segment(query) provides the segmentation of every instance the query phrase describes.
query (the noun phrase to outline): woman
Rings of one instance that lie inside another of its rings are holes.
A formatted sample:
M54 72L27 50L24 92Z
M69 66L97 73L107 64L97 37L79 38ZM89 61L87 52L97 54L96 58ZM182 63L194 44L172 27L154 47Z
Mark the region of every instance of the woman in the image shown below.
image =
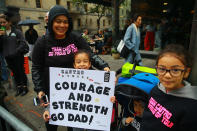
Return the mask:
M133 23L128 27L124 37L124 40L125 44L131 52L130 52L125 61L126 62L134 63L134 59L137 60L138 64L138 65L142 65L141 58L139 50L140 42L140 32L139 28L141 24L142 18L141 16L136 14L133 19L134 21L134 23Z
M78 51L78 49L85 49L90 51L91 49L90 48L83 38L79 35L72 33L72 21L67 11L64 7L57 5L52 8L51 9L49 13L48 23L48 27L49 33L44 36L40 39L38 39L33 51L32 60L32 79L34 83L35 87L34 90L38 93L38 97L40 98L45 94L49 95L49 67L58 67L73 68L73 57L74 53ZM107 63L106 63L99 57L93 54L91 54L91 61L93 65L94 66L99 69L104 69L105 71L109 71L109 67ZM54 131L57 130L57 126L46 123L46 127L48 131L50 130ZM73 128L69 128L70 131Z
M16 85L17 93L16 91L16 96L20 95L23 96L27 94L28 93L27 84L27 77L24 70L24 44L25 40L23 36L21 31L11 26L11 22L9 18L5 15L1 14L3 15L0 15L0 22L1 26L5 27L5 30L1 30L0 33L1 39L0 41L2 42L1 47L3 55L5 58L9 68L10 68L13 73L14 78Z

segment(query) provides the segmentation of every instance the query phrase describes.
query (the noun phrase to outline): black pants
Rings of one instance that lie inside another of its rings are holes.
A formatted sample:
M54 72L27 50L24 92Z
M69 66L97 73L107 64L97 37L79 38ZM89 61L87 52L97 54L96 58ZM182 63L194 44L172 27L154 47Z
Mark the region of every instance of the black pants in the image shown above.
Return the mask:
M11 70L13 73L14 79L16 83L16 86L27 86L27 77L25 73L24 66L24 56L22 55L18 55L12 58L6 58L6 63L7 61L8 66Z
M55 125L49 124L49 122L46 122L45 124L47 131L57 131L57 127L59 126ZM72 128L73 127L67 127L67 131L73 131Z

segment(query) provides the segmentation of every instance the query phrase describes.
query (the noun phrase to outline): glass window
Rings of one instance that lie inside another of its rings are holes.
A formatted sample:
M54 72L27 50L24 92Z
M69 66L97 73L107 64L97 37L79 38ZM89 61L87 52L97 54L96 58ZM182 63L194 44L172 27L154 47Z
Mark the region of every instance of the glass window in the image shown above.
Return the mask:
M90 19L90 24L92 24L92 19Z
M86 26L88 23L88 19L86 19L85 23L86 21Z
M84 5L85 12L88 12L88 6L89 5L85 4Z
M37 8L41 8L41 1L40 0L36 0L36 6Z
M78 27L82 26L81 25L81 19L80 18L78 19L77 20Z

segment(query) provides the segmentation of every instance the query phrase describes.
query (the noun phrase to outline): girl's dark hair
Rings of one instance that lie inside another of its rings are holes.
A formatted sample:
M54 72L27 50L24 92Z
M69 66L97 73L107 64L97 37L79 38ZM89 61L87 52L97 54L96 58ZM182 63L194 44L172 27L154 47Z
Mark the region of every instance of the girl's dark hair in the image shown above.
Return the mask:
M139 14L134 14L133 18L133 22L137 21L138 17L142 16Z
M175 44L170 44L166 46L159 54L156 61L156 65L158 65L158 62L160 58L161 58L166 54L170 53L175 54L180 61L186 66L184 67L191 68L192 68L193 62L193 58L190 52L181 45Z
M89 51L84 49L79 49L74 55L74 59L75 61L75 56L79 54L84 53L88 55L89 61L91 61L91 55Z

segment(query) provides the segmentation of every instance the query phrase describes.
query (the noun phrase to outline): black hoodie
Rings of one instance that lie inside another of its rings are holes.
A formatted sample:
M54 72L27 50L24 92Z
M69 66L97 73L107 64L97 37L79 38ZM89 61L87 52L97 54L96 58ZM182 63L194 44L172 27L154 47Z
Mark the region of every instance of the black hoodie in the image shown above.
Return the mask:
M49 95L49 67L56 67L73 68L73 54L79 50L77 49L85 49L91 51L90 47L88 45L83 38L79 35L72 33L72 22L67 11L64 7L56 5L50 10L49 15L49 24L48 22L49 33L42 37L43 38L38 39L35 45L32 56L32 79L35 86L34 90L37 92L42 91ZM62 39L55 39L53 30L52 29L53 20L54 20L57 15L64 15L68 17L69 23L69 28L66 34L66 38ZM96 55L92 53L91 56L91 61L93 66L99 69L104 69L102 68L108 67L108 64L104 62L101 58Z
M197 116L197 112L196 114L197 108L197 87L195 87L191 86L188 82L184 81L185 86L176 90L170 92L166 92L162 84L159 84L158 87L153 88L150 94L150 96L149 103L147 108L145 108L140 129L140 131L197 131L197 120L196 122Z

